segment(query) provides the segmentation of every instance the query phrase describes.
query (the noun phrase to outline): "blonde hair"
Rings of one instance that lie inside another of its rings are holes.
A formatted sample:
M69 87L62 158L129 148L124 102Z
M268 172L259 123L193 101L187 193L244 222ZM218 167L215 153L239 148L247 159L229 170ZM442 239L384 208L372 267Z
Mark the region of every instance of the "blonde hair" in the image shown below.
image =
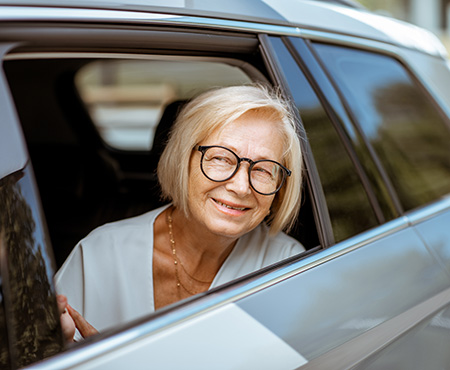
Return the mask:
M178 116L170 133L168 142L159 161L157 172L162 191L162 198L170 201L188 216L188 189L189 165L193 148L214 132L233 122L246 113L251 113L259 115L273 122L281 135L285 146L281 163L292 171L285 184L275 196L271 208L271 213L267 220L271 234L275 234L282 230L288 231L294 224L300 207L302 176L302 157L299 138L291 105L281 96L281 92L268 86L257 84L218 88L203 93L185 105Z

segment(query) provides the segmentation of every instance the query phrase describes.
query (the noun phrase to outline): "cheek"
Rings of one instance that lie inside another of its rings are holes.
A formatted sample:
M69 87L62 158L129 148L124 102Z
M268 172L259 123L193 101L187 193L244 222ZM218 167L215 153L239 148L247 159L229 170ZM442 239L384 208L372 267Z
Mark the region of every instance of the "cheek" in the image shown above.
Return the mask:
M189 188L189 193L190 195L193 189L194 191L200 182L200 179L201 171L198 165L197 167L195 162L194 164L194 160L191 156L191 159L189 165L189 182L188 180Z
M260 196L259 204L261 209L264 214L264 218L265 217L271 208L272 204L273 204L274 196L267 197L265 196Z
M205 177L202 173L200 168L191 168L189 178L189 188L188 192L189 194L189 198L196 198L200 197L202 193L208 190L211 186L209 180L205 178Z

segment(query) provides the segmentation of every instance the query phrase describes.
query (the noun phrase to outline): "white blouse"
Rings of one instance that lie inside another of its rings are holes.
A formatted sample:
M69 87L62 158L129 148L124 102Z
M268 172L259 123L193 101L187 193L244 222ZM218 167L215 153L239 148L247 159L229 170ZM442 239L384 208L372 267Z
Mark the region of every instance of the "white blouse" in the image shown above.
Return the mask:
M57 292L67 296L69 304L77 310L91 324L100 331L140 318L154 311L153 276L152 270L153 250L153 230L155 219L169 206L165 206L139 216L105 225L94 230L77 244L55 277ZM269 237L267 226L263 223L247 234L240 238L216 275L210 287L212 288L304 251L303 246L296 240L283 233Z

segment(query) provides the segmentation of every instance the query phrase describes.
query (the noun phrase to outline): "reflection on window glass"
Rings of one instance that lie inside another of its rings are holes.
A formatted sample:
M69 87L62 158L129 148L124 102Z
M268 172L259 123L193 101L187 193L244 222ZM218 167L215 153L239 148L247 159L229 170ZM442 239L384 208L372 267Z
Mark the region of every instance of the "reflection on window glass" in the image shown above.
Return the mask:
M14 367L22 367L60 352L63 348L63 341L56 304L55 292L52 281L54 271L53 262L48 253L45 238L42 234L41 216L36 201L35 189L30 179L30 174L27 170L23 172L18 172L0 180L0 222L1 264L2 302L6 310L8 320L9 342L9 347L12 353L11 357L15 362Z
M339 241L359 233L378 224L377 221L359 177L337 133L312 88L302 72L285 47L281 40L274 38L273 40L278 56L301 116L309 141L320 177L326 199L334 234L335 240Z
M432 201L449 192L450 186L450 133L445 123L433 105L399 62L390 57L369 52L320 44L316 44L315 48L346 98L350 107L367 138L374 148L387 171L405 209L408 210Z
M1 269L2 257L4 245L3 240L4 239L1 229L0 232L0 369L11 369L9 354L9 347L5 313L3 293L3 280L1 274Z
M153 141L154 132L163 111L166 106L173 101L189 99L201 92L214 86L224 86L249 83L251 79L240 69L228 64L216 62L184 60L100 60L88 64L77 74L76 83L81 95L100 134L104 141L113 147L126 150L149 150Z

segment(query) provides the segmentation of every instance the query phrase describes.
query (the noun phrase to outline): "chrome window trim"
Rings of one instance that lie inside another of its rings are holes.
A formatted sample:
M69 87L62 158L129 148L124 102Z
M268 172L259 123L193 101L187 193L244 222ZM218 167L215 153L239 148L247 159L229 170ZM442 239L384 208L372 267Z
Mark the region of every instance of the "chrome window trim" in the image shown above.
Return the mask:
M117 23L150 24L158 24L184 26L188 25L240 31L247 31L268 33L282 35L287 35L300 36L300 31L298 27L286 26L221 19L190 16L183 16L171 14L162 14L137 11L113 10L87 9L40 7L28 7L0 6L0 21L41 21L94 22Z
M375 51L399 57L398 48L400 47L421 52L425 54L445 60L448 58L447 52L445 49L439 50L434 53L418 48L408 47L404 45L379 41L365 38L360 38L353 36L341 34L335 34L328 32L306 29L301 29L300 31L302 37L313 41L326 42L332 42L343 46L356 47L367 50Z
M237 301L298 274L320 265L405 229L409 228L409 223L406 217L401 217L335 245L316 254L307 257L299 261L293 262L274 271L268 273L263 276L248 282L244 282L235 287L226 288L219 293L208 294L194 298L191 302L187 302L179 307L175 304L174 309L167 312L161 310L154 319L145 322L126 328L118 333L95 340L88 345L75 348L71 351L53 357L31 368L36 369L54 369L69 368L107 354L130 343L156 334L168 328L173 327L212 310Z
M94 9L84 9L30 6L0 6L0 21L41 21L92 22L132 24L154 24L180 26L192 26L244 32L261 33L283 36L301 36L308 39L320 41L329 41L350 46L356 46L368 49L382 51L396 54L394 50L397 44L378 41L360 37L314 30L293 26L287 26L263 23L202 17L154 13L139 11ZM446 59L448 54L444 47L428 50L420 45L410 46L398 44L402 47L420 51L426 54Z
M408 220L412 226L414 226L428 220L445 212L450 212L450 192L438 201L431 204L418 209L412 210L408 212L405 216Z

